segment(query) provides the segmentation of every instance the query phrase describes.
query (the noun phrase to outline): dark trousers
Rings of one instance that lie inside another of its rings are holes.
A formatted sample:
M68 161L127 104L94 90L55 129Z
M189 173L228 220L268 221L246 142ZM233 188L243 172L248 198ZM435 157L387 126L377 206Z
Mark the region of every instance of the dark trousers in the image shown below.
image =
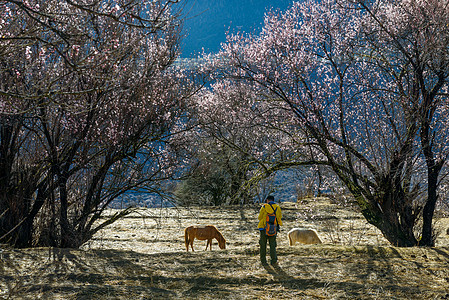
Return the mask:
M267 236L265 230L259 230L260 232L260 237L259 241L260 247L260 259L262 263L266 263L266 259L267 241L269 242L270 250L270 256L271 260L270 263L274 265L277 261L276 245L276 235L272 236Z

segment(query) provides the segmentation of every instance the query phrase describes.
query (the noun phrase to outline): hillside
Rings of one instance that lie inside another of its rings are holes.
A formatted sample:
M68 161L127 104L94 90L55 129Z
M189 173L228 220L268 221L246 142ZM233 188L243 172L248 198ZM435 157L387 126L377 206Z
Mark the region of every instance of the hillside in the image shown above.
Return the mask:
M275 299L449 299L449 239L445 229L439 237L435 248L401 248L391 247L376 229L366 223L357 211L351 208L343 209L324 198L298 203L283 203L284 227L278 239L279 268L264 267L259 263L258 250L258 233L255 229L258 207L140 209L127 218L107 228L81 249L1 249L0 260L0 298L25 299ZM194 241L195 252L185 252L183 228L193 224L214 224L223 234L227 240L227 248L221 251L214 240L213 251L204 251L206 241ZM325 243L321 245L289 245L285 233L293 227L315 228ZM442 230L448 227L448 218L442 218L439 225Z

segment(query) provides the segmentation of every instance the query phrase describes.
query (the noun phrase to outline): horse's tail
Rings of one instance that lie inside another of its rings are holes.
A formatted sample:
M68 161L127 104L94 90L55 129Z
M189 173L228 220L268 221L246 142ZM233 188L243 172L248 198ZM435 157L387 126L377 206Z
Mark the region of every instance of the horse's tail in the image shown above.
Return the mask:
M288 235L289 241L289 245L292 246L293 244L291 236L291 232L289 232Z
M189 242L189 235L188 231L189 227L188 227L186 228L185 229L185 243L186 249L188 252Z

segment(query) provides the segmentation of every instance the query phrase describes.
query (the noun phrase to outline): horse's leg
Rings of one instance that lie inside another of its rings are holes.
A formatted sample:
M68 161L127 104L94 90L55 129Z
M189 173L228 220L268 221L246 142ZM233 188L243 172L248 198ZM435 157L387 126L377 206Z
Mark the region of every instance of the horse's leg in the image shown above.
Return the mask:
M209 245L210 250L213 250L211 249L212 243L212 239L207 239L206 249L205 249L206 251Z
M194 251L193 244L194 238L193 236L190 241L190 245L192 250L193 253Z

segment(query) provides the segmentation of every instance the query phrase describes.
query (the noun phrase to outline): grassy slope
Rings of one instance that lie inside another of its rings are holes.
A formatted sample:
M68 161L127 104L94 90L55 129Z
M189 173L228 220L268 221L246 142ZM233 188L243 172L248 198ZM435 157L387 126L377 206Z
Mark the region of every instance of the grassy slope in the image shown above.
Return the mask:
M257 233L254 229L254 219L258 208L190 209L145 210L112 226L82 250L66 249L3 249L0 255L0 298L24 299L247 299L449 299L449 247L444 246L447 236L442 236L436 248L398 248L389 246L373 228L369 228L355 211L344 211L322 202L303 203L299 206L284 204L285 229L278 238L278 251L280 267L275 269L261 266L258 259ZM213 251L204 251L205 241L195 242L197 252L185 252L182 228L193 223L200 224L213 223L220 229L228 241L226 250L219 250L215 242ZM289 247L284 234L289 228L297 226L316 228L326 244L320 245L299 245Z

